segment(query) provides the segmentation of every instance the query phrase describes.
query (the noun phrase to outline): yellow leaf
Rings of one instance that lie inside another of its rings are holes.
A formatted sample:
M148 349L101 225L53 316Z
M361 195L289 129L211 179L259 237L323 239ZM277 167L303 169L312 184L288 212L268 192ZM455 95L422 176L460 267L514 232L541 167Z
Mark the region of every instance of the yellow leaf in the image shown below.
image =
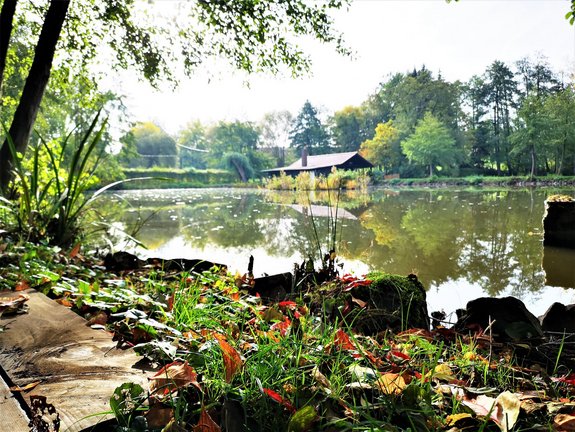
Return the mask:
M397 395L401 393L407 384L404 378L401 374L393 373L385 373L377 380L376 384L383 393L388 394L392 394Z
M469 419L473 419L472 415L468 413L460 413L458 414L448 415L445 420L445 422L446 426L453 427L465 420Z

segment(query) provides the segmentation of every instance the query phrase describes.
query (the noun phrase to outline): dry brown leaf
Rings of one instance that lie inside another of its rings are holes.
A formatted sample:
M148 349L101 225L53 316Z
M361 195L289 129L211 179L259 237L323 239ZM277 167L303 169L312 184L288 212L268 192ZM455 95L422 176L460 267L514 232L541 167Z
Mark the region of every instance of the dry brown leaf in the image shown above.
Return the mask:
M75 258L79 253L81 248L81 244L79 243L77 243L70 252L69 256L71 257L69 258Z
M20 280L15 286L15 291L24 291L30 289L30 287L29 283L25 280Z
M515 394L506 390L496 398L496 407L495 414L499 427L504 431L512 430L518 418L521 404L519 397Z
M323 387L327 389L331 389L331 385L327 378L326 378L324 374L323 375L317 366L317 365L312 369L311 373L312 377Z
M0 297L0 313L12 313L18 310L23 307L24 303L30 299L29 295L25 294L20 294L16 297Z
M221 432L221 429L218 424L214 422L214 421L206 410L202 409L198 423L198 424L193 427L193 432Z
M570 414L558 414L554 419L554 430L560 432L575 431L575 416Z
M174 416L173 410L172 408L166 407L161 404L154 404L148 411L145 415L149 428L156 429L161 429L168 425Z
M67 297L63 297L55 300L58 303L66 307L71 308L74 304L74 302L69 299L71 298Z
M224 336L214 332L214 336L218 341L222 350L225 370L225 378L226 382L230 383L237 372L242 368L243 362L239 353L229 344Z
M165 366L150 379L150 390L152 393L161 391L165 394L186 386L192 385L201 391L201 388L197 380L197 375L193 368L186 362L182 363L183 362L176 361Z

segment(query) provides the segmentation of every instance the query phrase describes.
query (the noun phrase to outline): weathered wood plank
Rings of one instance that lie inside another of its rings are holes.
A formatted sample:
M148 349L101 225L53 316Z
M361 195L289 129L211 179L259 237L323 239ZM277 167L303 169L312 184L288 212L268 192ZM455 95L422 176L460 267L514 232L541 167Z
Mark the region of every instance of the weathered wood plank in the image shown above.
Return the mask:
M60 416L62 424L61 430L78 431L96 424L109 416L94 414L109 412L109 400L115 388L125 382L136 382L146 386L147 377L144 371L135 367L140 358L131 350L117 350L110 334L101 330L94 330L87 326L84 319L35 290L28 290L29 300L29 313L15 316L1 317L0 323L6 330L0 334L0 364L16 385L23 386L31 382L40 381L42 382L25 397L29 404L31 395L41 395L47 397L47 402L54 405ZM1 293L0 296L8 296L10 293Z
M29 421L25 413L18 402L14 397L8 386L0 376L0 424L9 425L9 430L16 431L24 431L29 430L28 425Z

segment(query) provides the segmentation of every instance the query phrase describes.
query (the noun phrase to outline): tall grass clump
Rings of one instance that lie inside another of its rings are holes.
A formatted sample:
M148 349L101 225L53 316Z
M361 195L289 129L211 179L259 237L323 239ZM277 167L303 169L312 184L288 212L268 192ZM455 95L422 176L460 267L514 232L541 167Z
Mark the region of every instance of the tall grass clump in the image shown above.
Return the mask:
M5 208L9 208L11 218L5 223L14 225L12 230L24 240L34 242L46 242L53 245L68 246L75 242L83 232L82 218L94 200L104 191L120 182L113 183L88 195L89 190L94 188L100 182L95 172L101 164L106 153L104 148L99 145L108 120L99 123L100 111L86 130L78 134L76 130L61 139L48 142L41 136L37 145L31 147L30 159L25 159L23 155L17 152L14 143L5 128L5 133L14 164L15 179L12 186L13 194L16 198L12 200L1 198Z
M283 171L282 170L278 176L274 176L264 179L263 183L265 188L273 190L292 190L295 188L295 184L294 179Z

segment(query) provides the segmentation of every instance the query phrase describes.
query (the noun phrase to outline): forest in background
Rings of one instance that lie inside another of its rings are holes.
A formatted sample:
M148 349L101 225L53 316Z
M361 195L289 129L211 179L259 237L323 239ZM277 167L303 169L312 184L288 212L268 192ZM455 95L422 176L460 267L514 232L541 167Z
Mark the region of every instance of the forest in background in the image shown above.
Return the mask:
M288 111L267 113L259 122L223 121L208 125L193 120L174 137L152 123L138 123L122 138L123 146L118 158L121 165L129 167L217 168L232 167L230 160L240 160L253 176L263 169L284 166L298 158L303 147L307 147L311 154L357 151L388 173L399 174L403 177L421 177L429 175L465 176L472 175L572 175L575 171L575 126L571 120L575 115L575 95L572 83L554 71L542 56L534 60L525 57L511 66L496 60L481 74L464 83L448 81L424 67L405 73L397 73L389 77L359 106L347 106L334 113L324 113L307 100L295 117Z

